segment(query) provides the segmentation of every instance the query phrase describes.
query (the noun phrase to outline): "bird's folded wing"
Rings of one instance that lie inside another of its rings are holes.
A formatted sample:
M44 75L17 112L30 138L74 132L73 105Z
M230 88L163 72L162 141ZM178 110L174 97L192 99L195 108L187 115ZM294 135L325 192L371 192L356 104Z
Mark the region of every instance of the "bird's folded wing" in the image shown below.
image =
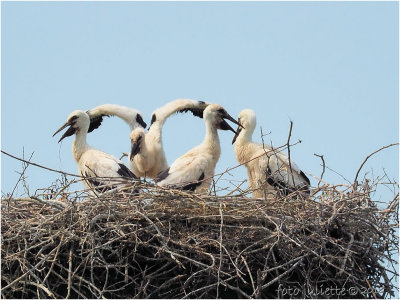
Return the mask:
M208 160L204 156L191 154L186 154L177 160L171 165L169 170L164 179L163 179L158 183L160 186L177 185L182 185L198 181L204 179L204 175L206 170L208 166Z

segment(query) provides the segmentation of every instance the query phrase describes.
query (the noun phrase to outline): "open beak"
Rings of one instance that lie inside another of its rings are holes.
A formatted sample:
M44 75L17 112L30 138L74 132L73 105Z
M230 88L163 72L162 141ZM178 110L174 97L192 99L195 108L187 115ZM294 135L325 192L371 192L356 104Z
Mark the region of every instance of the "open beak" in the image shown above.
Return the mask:
M73 135L76 131L76 130L72 125L71 123L67 122L56 131L53 135L53 137L58 133L67 127L70 126L68 129L62 136L59 140L58 142L60 142L66 137Z
M239 122L232 117L226 112L225 112L221 114L222 118L224 119L220 124L220 129L224 130L228 130L232 131L236 135L238 134L225 120L226 119L232 122L237 125L238 125L238 128L243 127Z

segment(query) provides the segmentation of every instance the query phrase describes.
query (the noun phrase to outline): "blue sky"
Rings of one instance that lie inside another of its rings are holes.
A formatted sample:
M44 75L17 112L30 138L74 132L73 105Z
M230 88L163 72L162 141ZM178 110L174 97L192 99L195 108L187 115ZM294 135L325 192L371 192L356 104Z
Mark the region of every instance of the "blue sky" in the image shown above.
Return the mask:
M167 3L121 2L2 2L2 149L17 156L34 154L32 161L53 168L75 173L77 168L71 154L72 137L58 144L52 133L64 123L70 112L76 109L85 110L104 103L115 103L140 109L148 122L154 109L176 98L191 98L222 104L234 118L245 108L256 110L258 123L253 140L261 141L259 127L267 134L263 141L278 146L286 143L290 119L294 122L292 141L303 140L291 150L292 159L306 172L321 176L321 160L313 154L324 155L327 166L351 181L365 157L382 146L398 141L398 2L354 2L171 2ZM164 126L164 144L169 163L203 140L204 121L188 116L173 116ZM88 137L88 142L93 146L117 156L129 150L129 129L120 119L112 118L105 121L102 128ZM394 147L371 157L360 175L374 178L386 172L390 178L398 178L398 148ZM10 192L18 179L21 163L2 155L2 193ZM222 153L216 172L220 172L237 165L231 144L232 132L220 132ZM31 166L26 173L31 191L46 186L59 176ZM332 184L346 183L342 177L328 170L323 179ZM246 178L245 168L234 169L228 178L240 181Z
M252 2L177 2L163 3L123 2L117 3L95 2L2 2L2 149L18 156L34 153L32 161L54 168L76 173L76 167L71 154L72 137L59 144L52 134L64 121L71 111L77 109L85 110L103 103L115 103L140 109L148 120L154 109L176 98L184 97L219 103L235 118L244 107L254 109L264 133L272 132L263 139L276 146L284 144L287 138L290 119L294 122L292 141L303 140L292 151L293 159L306 172L319 176L321 172L320 160L313 153L323 154L328 166L351 181L364 158L382 146L398 141L398 4L394 2L379 3L373 2ZM204 134L204 121L186 116L175 116L168 121L164 129L165 149L169 163L202 141ZM91 145L117 156L129 150L129 128L118 118L105 120L103 128L87 138ZM384 169L391 178L398 178L398 151L396 147L377 154L364 168L361 175L378 176ZM2 155L2 192L11 191L19 175L21 164ZM236 165L230 132L220 132L222 153L217 172ZM27 173L31 190L46 186L59 175L31 167ZM335 184L344 182L341 176L329 171L323 176L327 182ZM233 178L240 181L246 177L244 167L232 172ZM253 139L262 141L258 129Z
M323 180L332 184L347 183L338 173L351 182L366 156L381 147L398 141L399 56L398 3L393 2L118 2L2 2L1 95L1 149L15 155L29 157L33 151L33 162L72 173L78 173L71 152L72 138L67 138L60 145L52 135L65 121L70 112L76 109L86 110L103 103L114 103L140 109L149 123L152 110L176 98L190 98L222 104L234 118L245 108L256 110L258 123L253 140L261 142L260 126L266 135L264 141L278 147L286 142L291 119L294 125L291 141L303 140L291 149L291 157L305 172L319 177L322 171L321 160L313 154L324 155L327 166L335 171L326 170ZM168 119L163 132L165 150L169 163L203 140L205 123L200 119L179 115ZM111 118L104 121L101 129L87 136L89 144L118 157L129 150L129 129L120 119ZM364 167L360 175L373 179L386 173L390 179L398 179L398 147L392 147L373 156ZM2 154L1 159L1 189L3 195L12 191L21 171L21 163ZM60 175L31 166L26 173L30 192L50 185ZM222 151L216 174L237 165L231 142L232 132L220 132ZM233 187L229 181L237 183L247 178L244 166L231 171L219 184ZM384 187L375 192L374 199L378 201L390 201L394 193ZM14 195L24 194L23 186L19 186ZM311 178L313 187L318 183Z
M256 110L258 123L253 140L261 141L259 128L270 134L264 137L265 142L278 146L286 143L290 119L294 122L292 141L303 140L292 149L292 158L304 171L319 176L321 172L321 161L314 153L323 155L328 166L351 181L365 157L382 146L398 141L398 4L394 2L379 3L373 2L186 2L152 3L136 2L2 2L2 149L18 156L34 154L32 161L53 168L75 173L77 168L71 154L72 137L58 144L52 133L63 124L70 112L76 109L85 110L103 103L115 103L139 109L148 121L154 109L176 98L191 98L222 104L234 118L245 108ZM169 163L203 140L204 121L188 116L173 116L164 126L164 144ZM88 142L93 146L117 156L129 150L129 129L120 119L112 118L105 121L102 128L88 137ZM381 175L384 169L390 178L398 178L398 148L394 147L372 157L365 166L361 175L373 177ZM2 193L11 191L19 176L21 163L2 155ZM216 172L236 165L230 132L220 132L222 153ZM46 186L58 176L31 166L27 173L31 190ZM346 183L342 177L328 170L323 179L332 184ZM245 168L233 170L230 178L240 181L246 178Z

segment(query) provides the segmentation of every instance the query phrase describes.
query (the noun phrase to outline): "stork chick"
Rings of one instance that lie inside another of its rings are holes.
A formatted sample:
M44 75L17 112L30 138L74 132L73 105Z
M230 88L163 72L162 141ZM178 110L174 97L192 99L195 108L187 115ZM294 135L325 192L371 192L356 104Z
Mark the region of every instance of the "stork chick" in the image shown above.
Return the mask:
M208 103L190 99L178 99L168 103L152 112L151 124L147 133L141 128L137 128L132 131L130 136L131 142L130 164L130 168L138 177L148 177L156 179L158 174L168 168L167 161L163 147L162 138L162 132L163 126L168 117L175 113L182 112L192 112L194 116L202 118L204 109L210 104Z
M274 193L276 188L286 195L296 190L302 190L309 194L309 189L310 181L306 175L301 171L292 160L290 166L288 156L270 146L252 142L252 135L255 129L256 123L256 116L253 110L245 109L240 112L238 120L242 127L238 127L237 132L233 139L232 144L235 144L234 149L237 160L240 164L245 164L249 180L249 184L253 193L253 197L258 198L263 198L270 192Z
M58 142L61 142L64 138L75 134L75 140L72 146L72 151L74 158L78 165L78 173L85 177L84 185L89 189L101 192L118 187L114 185L110 185L113 181L112 179L124 177L136 179L137 177L119 160L113 156L91 147L87 144L86 139L87 134L90 124L90 119L88 114L83 111L76 110L69 115L67 122L56 131L53 136L69 126L68 130L61 137Z
M219 159L221 151L219 138L217 129L226 130L230 130L236 134L236 131L224 120L227 119L240 126L240 124L228 114L224 108L217 104L211 104L203 111L203 117L205 122L206 132L205 137L202 143L174 161L170 167L158 175L157 186L179 188L185 190L194 191L198 193L203 193L208 192L216 165Z

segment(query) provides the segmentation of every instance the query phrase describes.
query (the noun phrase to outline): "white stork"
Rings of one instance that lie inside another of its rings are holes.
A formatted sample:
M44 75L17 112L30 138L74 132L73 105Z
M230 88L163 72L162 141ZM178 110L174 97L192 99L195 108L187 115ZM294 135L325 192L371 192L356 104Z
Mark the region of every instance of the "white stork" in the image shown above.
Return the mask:
M238 120L242 127L238 127L237 132L233 139L232 144L235 144L234 148L237 160L241 164L245 164L249 180L249 184L253 193L253 197L258 198L264 198L267 192L273 192L276 188L286 195L296 190L301 190L309 193L310 180L297 166L292 160L290 166L288 156L270 146L252 142L252 135L255 129L256 123L256 116L253 110L245 109L240 112Z
M216 164L219 159L221 150L217 129L230 130L236 134L235 130L224 120L227 119L240 126L240 124L228 114L224 108L217 104L209 104L203 113L206 129L206 134L202 143L174 161L170 167L158 175L157 186L179 188L185 190L195 191L198 193L204 193L208 191L213 177Z
M148 177L156 179L158 174L168 168L167 160L164 152L162 140L162 129L164 124L168 117L175 113L191 111L196 116L202 118L204 109L210 104L208 103L190 99L178 99L168 103L152 112L151 124L147 133L141 128L137 128L132 131L130 137L131 141L130 164L131 169L138 177Z
M86 139L90 124L90 119L88 114L83 111L77 110L71 113L68 118L66 123L54 133L53 137L59 132L69 126L68 130L64 133L58 142L61 142L64 138L75 134L75 140L72 146L72 151L74 158L78 165L78 170L81 175L85 177L84 185L89 189L101 192L118 187L115 185L110 185L116 180L114 179L123 177L136 179L137 177L119 160L113 156L91 147L87 144Z

